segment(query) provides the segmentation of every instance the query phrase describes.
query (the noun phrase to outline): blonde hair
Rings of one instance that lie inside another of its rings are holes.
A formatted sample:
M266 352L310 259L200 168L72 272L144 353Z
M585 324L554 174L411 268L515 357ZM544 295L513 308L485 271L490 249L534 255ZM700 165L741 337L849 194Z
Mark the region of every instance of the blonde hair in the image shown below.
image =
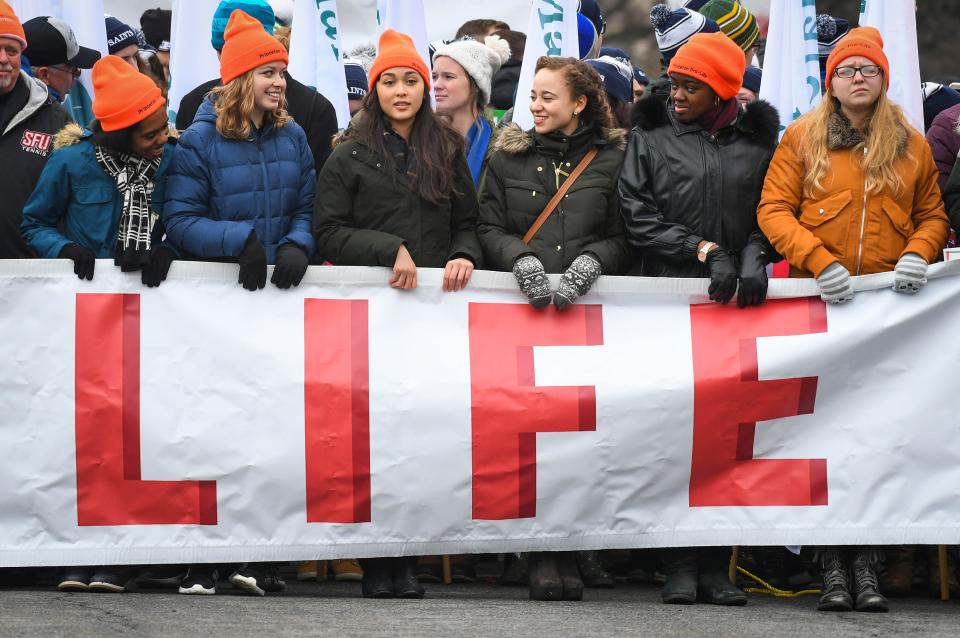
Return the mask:
M250 138L253 124L251 118L255 104L253 87L255 70L251 70L225 85L213 89L217 131L224 137L229 139L246 140ZM292 118L286 111L285 93L277 110L266 112L263 123L272 122L277 129L283 128Z
M866 187L868 192L875 194L888 187L897 192L905 185L902 176L893 168L905 146L911 126L900 108L889 100L884 90L875 105L874 112L865 123L862 139L854 148L866 175ZM830 168L829 140L831 123L836 115L842 116L839 103L828 88L821 102L816 108L799 119L805 126L801 149L806 169L803 181L803 192L806 197L813 197L818 190L822 189L822 181Z

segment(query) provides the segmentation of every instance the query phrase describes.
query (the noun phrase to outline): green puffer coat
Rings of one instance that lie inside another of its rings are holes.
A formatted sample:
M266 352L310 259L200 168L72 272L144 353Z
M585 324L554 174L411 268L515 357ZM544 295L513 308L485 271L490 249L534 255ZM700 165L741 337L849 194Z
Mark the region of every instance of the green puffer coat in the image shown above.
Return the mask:
M494 147L481 188L481 209L478 230L488 269L510 271L518 257L531 253L537 256L549 273L561 273L581 254L588 253L599 259L604 275L626 274L633 262L632 250L626 238L624 225L620 214L617 184L624 155L625 133L618 129L582 128L569 137L561 132L542 135L512 125L501 131ZM588 150L597 147L600 151L528 245L522 243L522 238L566 178L571 173Z

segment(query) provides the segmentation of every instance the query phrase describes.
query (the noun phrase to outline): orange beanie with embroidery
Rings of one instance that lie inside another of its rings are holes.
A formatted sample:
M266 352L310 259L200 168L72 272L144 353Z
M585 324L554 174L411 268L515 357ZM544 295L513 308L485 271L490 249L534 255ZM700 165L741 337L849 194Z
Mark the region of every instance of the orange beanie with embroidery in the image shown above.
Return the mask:
M426 89L430 91L430 81L431 73L425 62L417 50L411 38L407 35L392 29L386 29L380 37L377 55L369 72L369 87L371 91L382 73L388 69L396 67L408 67L414 69L422 78L426 85Z
M101 58L92 68L92 78L94 89L94 97L92 106L93 114L100 123L102 129L107 132L121 130L139 123L165 106L161 91L151 79L136 70L121 58L113 55L108 55Z
M5 37L17 40L22 44L22 50L26 50L27 42L24 30L21 22L10 5L4 0L0 0L0 37Z
M225 85L240 76L263 65L278 61L288 65L289 60L287 51L275 37L267 33L262 23L240 10L235 10L231 14L224 33L225 43L221 52L220 65L222 82Z
M667 74L675 73L687 75L710 86L723 101L734 98L741 88L746 64L743 50L727 36L721 32L697 33L679 48L671 60Z
M889 62L883 50L883 40L879 31L873 27L860 27L851 30L836 46L827 59L825 85L829 88L835 70L845 59L856 56L865 57L878 66L882 68L886 87L889 88Z

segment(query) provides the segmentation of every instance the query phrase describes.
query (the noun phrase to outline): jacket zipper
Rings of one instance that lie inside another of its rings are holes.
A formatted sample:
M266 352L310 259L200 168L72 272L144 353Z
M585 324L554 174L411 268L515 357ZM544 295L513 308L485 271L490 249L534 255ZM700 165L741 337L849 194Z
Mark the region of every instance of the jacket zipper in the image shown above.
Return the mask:
M558 201L557 211L560 227L560 243L559 248L561 264L565 262L565 251L563 247L565 246L565 222L563 212L563 203ZM563 171L560 167L563 163L563 156L561 155L559 167L556 161L553 162L555 173L555 177L556 193L560 188L560 176L561 174L568 178L570 174Z
M862 264L863 241L864 237L867 212L868 194L866 176L864 173L863 191L864 189L862 204L861 219L858 248L857 265L855 274L860 275ZM867 152L867 148L864 146L863 153L865 159Z
M258 131L257 138L257 147L263 176L264 192L265 219L266 237L260 239L266 249L271 236L271 223L270 196L268 180L268 172L263 152L262 141L262 133ZM274 255L274 262L276 258Z

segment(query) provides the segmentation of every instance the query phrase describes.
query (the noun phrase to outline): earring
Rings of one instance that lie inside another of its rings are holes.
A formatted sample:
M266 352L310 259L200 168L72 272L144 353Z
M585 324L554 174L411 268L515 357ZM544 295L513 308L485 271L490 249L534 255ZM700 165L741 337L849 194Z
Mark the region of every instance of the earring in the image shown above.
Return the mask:
M719 106L720 102L719 96L716 96L715 101L715 106Z
M579 115L579 111L575 110L574 109L573 114L574 116L578 116Z

